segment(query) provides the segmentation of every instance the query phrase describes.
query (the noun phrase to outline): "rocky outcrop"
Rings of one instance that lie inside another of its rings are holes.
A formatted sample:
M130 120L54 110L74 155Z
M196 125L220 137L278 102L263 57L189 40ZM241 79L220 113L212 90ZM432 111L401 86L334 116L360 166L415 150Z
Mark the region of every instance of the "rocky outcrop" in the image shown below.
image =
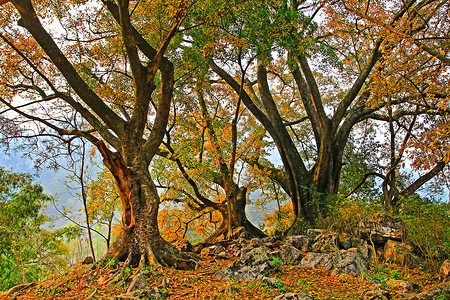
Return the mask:
M288 244L284 244L281 248L278 253L278 255L281 260L284 264L291 265L297 264L303 257L304 256L302 252L296 248Z
M249 252L244 254L241 259L235 261L228 267L216 273L214 277L221 279L250 280L261 280L268 275L269 270L273 269L274 267L271 256L266 248L260 247L254 249Z
M310 252L304 257L300 263L302 267L315 269L320 268L328 270L334 270L335 273L351 275L352 276L359 276L364 273L368 275L367 264L361 256L356 248L353 248L349 250L342 250L327 254Z
M355 229L355 232L358 237L371 242L375 244L385 244L389 240L399 241L401 242L406 240L407 236L407 228L404 222L399 218L392 217L387 214L379 213L368 216L360 221Z
M312 252L325 253L334 252L339 250L339 235L334 233L323 233L315 237L314 242L312 246Z

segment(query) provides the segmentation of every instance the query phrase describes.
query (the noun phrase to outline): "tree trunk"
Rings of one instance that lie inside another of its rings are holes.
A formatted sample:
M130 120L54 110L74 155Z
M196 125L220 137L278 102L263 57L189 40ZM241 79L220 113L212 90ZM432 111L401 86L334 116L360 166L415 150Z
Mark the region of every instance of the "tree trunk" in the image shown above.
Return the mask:
M159 202L159 196L155 186L149 174L147 164L143 163L139 163L139 157L134 158L134 163L127 166L120 154L109 151L103 143L99 143L98 147L103 156L105 164L114 176L118 188L122 203L122 229L119 235L114 241L105 255L105 258L112 258L121 261L125 261L125 265L138 266L148 263L154 265L160 265L172 267L179 269L191 269L195 267L195 261L185 254L181 252L162 238L159 231L157 221Z
M242 233L249 238L257 237L260 238L267 236L263 232L251 223L247 218L245 212L247 188L243 187L239 188L236 184L232 184L232 188L225 188L227 195L227 207L226 211L221 211L223 219L222 223L217 230L201 243L213 244L226 239L237 239Z

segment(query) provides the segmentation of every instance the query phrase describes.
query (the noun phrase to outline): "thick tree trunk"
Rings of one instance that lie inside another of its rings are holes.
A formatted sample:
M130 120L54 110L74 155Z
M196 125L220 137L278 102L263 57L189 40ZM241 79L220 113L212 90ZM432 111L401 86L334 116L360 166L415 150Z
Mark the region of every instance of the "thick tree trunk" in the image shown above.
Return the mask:
M180 269L191 269L195 267L195 261L185 254L181 252L162 238L158 228L157 219L159 204L159 196L149 173L146 164L138 164L139 158L135 159L136 163L127 166L120 154L109 151L103 143L99 143L98 147L103 156L105 164L114 176L121 197L122 205L122 229L119 235L114 241L105 255L105 258L112 258L121 261L125 261L125 265L138 266L146 263L174 267Z
M245 212L247 190L245 187L239 188L237 185L233 184L231 189L227 188L225 189L227 193L227 211L221 211L223 219L222 223L217 230L201 243L213 244L226 239L236 239L242 234L249 238L257 237L260 238L267 236L263 232L251 223L247 218Z

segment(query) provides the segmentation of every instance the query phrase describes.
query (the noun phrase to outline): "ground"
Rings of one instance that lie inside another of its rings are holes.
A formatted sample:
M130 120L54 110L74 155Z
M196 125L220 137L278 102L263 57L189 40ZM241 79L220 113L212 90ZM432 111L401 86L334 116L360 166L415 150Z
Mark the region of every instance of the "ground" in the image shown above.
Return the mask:
M158 287L165 299L222 299L226 300L265 299L272 299L278 295L290 292L300 292L313 295L318 299L358 299L367 290L375 288L361 277L354 277L343 275L333 275L330 271L320 270L303 269L298 266L280 266L270 273L270 277L278 279L274 288L259 281L244 281L222 280L214 278L214 274L220 269L230 264L233 260L227 259L205 259L199 263L198 268L192 271L179 271L175 269L148 267L148 271L152 274L148 280L152 287ZM38 285L19 295L16 299L25 300L38 299L42 300L65 299L79 300L94 299L110 299L125 292L133 275L133 270L128 268L120 269L114 266L79 265L62 276L55 276L39 283ZM438 277L429 275L424 271L386 264L371 267L376 272L373 276L379 279L383 285L387 278L403 279L422 286L424 291L438 284ZM400 294L392 291L393 299L401 299ZM0 296L1 300L9 298L5 296ZM139 299L131 297L122 299Z

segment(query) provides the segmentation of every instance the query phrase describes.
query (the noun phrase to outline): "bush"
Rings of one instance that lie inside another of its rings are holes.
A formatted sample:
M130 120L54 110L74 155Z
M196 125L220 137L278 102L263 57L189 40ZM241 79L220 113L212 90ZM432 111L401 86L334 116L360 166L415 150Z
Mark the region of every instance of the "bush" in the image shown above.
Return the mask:
M335 232L342 234L347 234L351 235L360 220L369 215L382 211L382 207L378 203L364 202L347 198L337 200L334 206L329 209L330 213L326 218L318 220L316 227L329 230Z
M443 203L421 199L418 196L409 198L404 201L400 210L400 217L404 220L408 227L408 241L414 244L420 248L427 261L434 268L438 267L442 260L450 257L450 205L447 203Z

